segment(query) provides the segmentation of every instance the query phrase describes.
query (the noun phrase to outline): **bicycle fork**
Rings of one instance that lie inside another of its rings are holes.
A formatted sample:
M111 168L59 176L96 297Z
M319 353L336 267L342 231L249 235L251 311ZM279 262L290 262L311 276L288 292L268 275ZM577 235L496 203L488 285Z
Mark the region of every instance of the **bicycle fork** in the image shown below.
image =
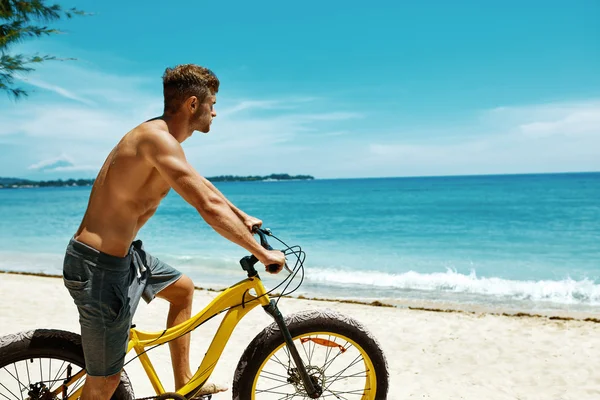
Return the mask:
M276 322L282 334L289 352L291 355L298 372L301 378L307 393L309 397L315 399L321 396L323 389L320 385L312 380L308 373L295 345L294 345L292 337L286 325L283 316L272 299L268 305L263 307L266 313L270 315Z

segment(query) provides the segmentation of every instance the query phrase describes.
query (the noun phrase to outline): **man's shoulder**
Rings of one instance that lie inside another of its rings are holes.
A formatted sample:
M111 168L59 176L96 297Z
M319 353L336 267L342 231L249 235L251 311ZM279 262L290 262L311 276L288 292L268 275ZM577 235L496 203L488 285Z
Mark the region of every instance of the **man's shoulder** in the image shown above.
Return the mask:
M135 128L133 131L136 137L138 143L143 144L166 145L174 145L179 143L169 132L167 127L153 121L146 121Z
M139 150L143 153L159 153L175 151L181 149L180 143L169 133L168 129L160 124L153 123L153 121L147 121L135 128L133 132L135 136L135 142Z

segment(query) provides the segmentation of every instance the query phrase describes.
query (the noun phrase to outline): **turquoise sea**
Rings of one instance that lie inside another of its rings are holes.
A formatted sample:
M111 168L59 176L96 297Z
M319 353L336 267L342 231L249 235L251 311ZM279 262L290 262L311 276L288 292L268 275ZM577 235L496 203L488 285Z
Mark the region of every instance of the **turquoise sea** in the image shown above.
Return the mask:
M217 187L238 207L259 218L278 236L291 245L300 245L306 253L306 274L304 283L297 293L309 296L380 300L398 303L416 300L536 311L561 310L600 312L600 173L505 175L485 176L318 180L310 181L249 182L216 183ZM87 203L90 187L0 189L0 270L61 274L64 247L79 225ZM220 236L203 221L196 211L172 191L139 235L149 252L190 275L197 286L221 288L245 278L237 261L248 253ZM277 280L268 277L267 284L274 285Z

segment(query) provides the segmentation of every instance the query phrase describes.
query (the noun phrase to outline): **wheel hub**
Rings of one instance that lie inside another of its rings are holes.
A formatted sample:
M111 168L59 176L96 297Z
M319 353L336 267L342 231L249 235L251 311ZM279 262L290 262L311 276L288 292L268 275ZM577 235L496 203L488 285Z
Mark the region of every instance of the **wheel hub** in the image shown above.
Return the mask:
M29 385L28 400L51 400L55 398L50 392L47 386L41 382Z
M304 396L310 397L305 388L301 377L299 372L297 368L289 368L288 371L288 383L292 384L296 390L296 394ZM324 388L325 386L325 375L324 370L318 367L309 365L306 366L306 370L312 382L315 387Z

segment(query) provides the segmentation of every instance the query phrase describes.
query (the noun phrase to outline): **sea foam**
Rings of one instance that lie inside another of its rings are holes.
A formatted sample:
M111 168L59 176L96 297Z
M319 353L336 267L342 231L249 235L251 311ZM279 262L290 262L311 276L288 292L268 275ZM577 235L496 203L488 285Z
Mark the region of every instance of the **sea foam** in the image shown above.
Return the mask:
M398 274L330 269L320 269L312 268L307 271L306 277L307 281L317 285L359 287L365 289L369 286L374 290L381 288L404 290L416 290L432 292L438 291L450 293L459 293L490 296L512 300L547 301L564 304L600 305L600 284L589 279L575 280L568 278L556 281L552 280L524 281L509 280L495 277L478 277L475 271L467 275L449 269L445 272L433 273L420 273L412 271Z

